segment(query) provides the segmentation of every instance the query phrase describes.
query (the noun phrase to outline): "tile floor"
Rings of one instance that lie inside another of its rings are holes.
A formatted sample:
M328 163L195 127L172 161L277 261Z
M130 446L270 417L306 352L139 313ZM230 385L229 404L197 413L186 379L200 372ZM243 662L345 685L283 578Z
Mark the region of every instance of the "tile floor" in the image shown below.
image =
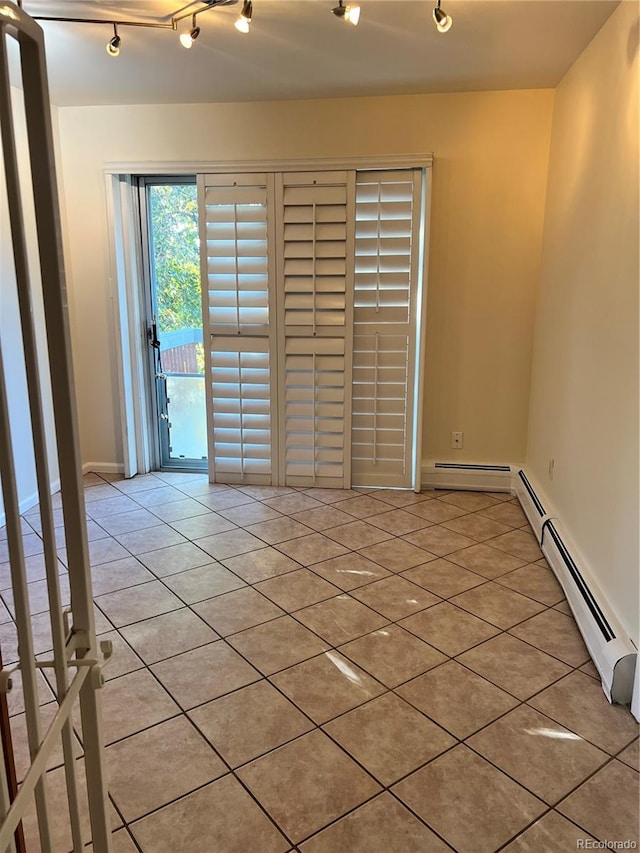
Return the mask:
M430 851L570 851L582 841L638 841L638 727L627 710L607 704L561 590L541 554L518 505L510 495L461 492L352 491L212 486L203 476L165 473L127 480L89 474L85 479L97 631L115 643L103 696L105 741L115 853L288 853L426 853ZM37 653L50 647L39 519L35 509L23 519ZM15 659L16 643L6 545L0 531L0 641L5 662ZM64 812L64 774L58 749L49 763L56 852L72 849ZM18 680L9 698L19 775L26 771L25 723ZM45 679L40 682L44 720L50 719L56 703ZM40 849L32 818L26 824L29 851ZM66 594L64 537L59 527L62 592ZM76 719L78 766L82 772L81 726ZM91 836L85 807L82 826L88 844Z

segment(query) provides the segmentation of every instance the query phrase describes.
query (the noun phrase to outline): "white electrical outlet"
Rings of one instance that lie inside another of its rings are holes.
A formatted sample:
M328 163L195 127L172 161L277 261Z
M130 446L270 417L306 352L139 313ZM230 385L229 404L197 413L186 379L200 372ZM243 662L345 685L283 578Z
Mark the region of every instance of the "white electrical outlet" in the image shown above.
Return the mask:
M451 433L451 447L455 449L459 449L463 448L463 432L457 432L455 431Z

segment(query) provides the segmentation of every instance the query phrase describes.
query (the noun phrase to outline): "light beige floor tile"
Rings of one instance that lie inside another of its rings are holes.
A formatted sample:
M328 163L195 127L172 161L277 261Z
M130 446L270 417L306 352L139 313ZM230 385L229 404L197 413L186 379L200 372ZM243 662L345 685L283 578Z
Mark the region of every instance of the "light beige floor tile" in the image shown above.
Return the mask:
M445 656L398 626L392 625L371 633L340 647L340 651L388 687L394 687L444 662Z
M480 510L497 504L498 500L482 492L464 491L454 491L440 498L444 502L463 509L469 512L475 512Z
M336 651L332 650L271 676L271 681L317 724L323 723L384 692L384 687Z
M215 511L245 504L249 504L254 501L250 496L236 489L219 490L209 491L206 493L200 493L194 496L202 503Z
M385 694L326 724L323 728L354 758L385 786L390 785L455 744L456 740L441 728L394 694Z
M177 853L183 851L190 853L246 853L254 848L256 839L260 839L260 853L284 853L289 849L289 844L235 779L227 776L177 801L157 812L131 825L131 830L144 853Z
M103 669L103 674L106 681L109 681L122 675L144 668L144 663L127 643L122 636L120 632L115 631L111 631L97 635L98 644L105 639L112 643L112 654L107 664Z
M352 761L320 731L314 731L247 765L238 771L240 778L288 836L297 843L376 794L380 789L379 785ZM296 792L295 798L290 796L291 790Z
M84 495L85 503L88 504L100 500L117 497L120 495L120 491L110 484L106 483L104 481L94 484L86 484L84 490Z
M460 853L492 853L545 810L544 804L483 759L461 744L394 786L394 793Z
M103 714L103 727L105 743L108 744L177 715L180 709L149 671L141 670L115 679L107 683L102 692Z
M143 583L154 581L155 577L134 557L128 557L124 559L93 566L91 572L93 595L97 596Z
M364 521L358 520L329 529L325 531L325 535L351 550L361 549L366 546L373 545L392 538L390 534Z
M389 511L387 506L387 511L368 518L369 523L395 536L401 536L414 531L430 526L432 522L403 510L399 509Z
M554 605L554 609L567 615L571 616L572 612L568 602L566 599L565 599Z
M489 544L481 543L451 554L447 558L456 564L482 575L490 580L524 565L527 561L511 555L494 548Z
M520 706L470 738L467 743L474 749L552 806L590 775L608 759L606 754L546 716L526 706Z
M434 559L433 555L423 549L401 539L390 540L359 549L361 554L367 558L379 564L393 572L401 572Z
M109 535L114 536L156 526L160 524L159 518L142 508L123 513L107 516L101 520L101 526Z
M387 623L386 619L349 595L343 594L296 612L296 619L313 631L332 646L340 645L382 627Z
M546 654L511 636L503 634L459 655L460 662L520 699L525 700L551 684L570 671L569 667Z
M447 853L450 849L433 833L403 806L389 794L385 792L319 833L301 845L301 853L336 853L340 851L351 853L391 853L395 851L403 853Z
M269 683L263 680L215 700L190 712L189 716L227 762L235 768L311 730L314 726L302 713Z
M563 592L551 569L532 563L501 576L496 580L500 584L549 606L557 604L565 598Z
M188 710L260 679L259 673L222 640L184 653L152 666L152 671L183 709Z
M13 687L7 696L7 702L9 715L13 716L24 711L25 709L24 695L22 685L22 673L16 670L11 677ZM36 681L38 697L38 702L40 706L45 705L52 702L55 697L53 691L40 671L36 673Z
M433 554L442 557L455 551L465 548L474 544L474 540L449 530L441 525L434 525L430 527L407 535L403 539Z
M436 722L458 738L463 739L513 708L517 703L516 699L454 661L449 661L398 688L396 692Z
M498 521L488 518L478 513L474 513L450 520L442 522L442 526L453 531L477 541L481 542L499 535L509 532L513 528Z
M139 504L147 508L155 506L166 505L172 502L181 500L185 497L184 493L161 481L160 488L155 488L152 490L143 490L132 495L133 499Z
M391 576L388 571L372 561L366 559L357 553L350 553L332 559L313 564L312 570L337 586L346 591L352 590L370 583Z
M25 557L24 561L26 581L29 583L45 579L46 575L45 561L44 554L37 554L29 557ZM11 567L9 562L0 563L0 589L4 590L12 588L11 571ZM58 562L58 573L66 573L66 568L62 563Z
M485 620L502 629L507 629L535 615L544 609L544 605L520 594L492 582L488 582L451 598L452 603Z
M251 504L245 504L235 507L219 510L220 515L235 524L242 527L268 521L282 518L282 514L260 502L255 502Z
M385 489L378 492L379 499L390 505L398 508L402 508L421 503L426 500L432 499L437 494L433 491L429 492L416 493L411 490L399 489L401 490L391 489Z
M139 622L121 629L121 634L144 661L148 665L203 645L208 644L218 639L217 634L203 621L189 609L183 608Z
M217 563L213 563L168 576L163 579L165 584L186 603L190 604L205 600L224 593L229 592L244 586L244 582L233 573L223 566Z
M120 480L113 483L114 487L125 494L132 495L139 492L146 491L151 489L164 487L164 482L152 473L147 474L139 474L129 479Z
M245 587L209 600L194 604L193 609L222 636L233 634L283 615L283 611L252 588Z
M186 542L166 548L152 551L141 555L138 559L156 575L162 577L184 571L192 568L211 563L211 556L190 542Z
M592 660L590 660L578 669L582 672L601 683L601 679L600 675Z
M497 505L479 510L479 514L491 519L507 525L513 528L526 527L528 523L525 515L520 506L514 503L502 503Z
M266 521L251 525L246 528L248 532L262 540L267 544L272 545L292 539L311 534L312 530L303 523L287 517L280 517L270 521Z
M434 524L440 524L444 521L465 515L467 511L444 503L438 499L433 500L423 501L410 505L406 505L406 511L425 519Z
M519 529L504 534L491 540L491 546L499 549L529 562L534 562L542 557L542 553L535 538L532 533L527 530Z
M439 603L440 599L431 593L399 576L392 576L351 592L354 597L391 620L397 620L418 611Z
M297 513L293 517L295 520L316 531L321 531L347 523L353 520L351 516L329 505L324 505L318 508L307 510Z
M578 843L594 839L574 824L567 820L556 812L551 811L539 820L504 849L506 853L538 853L542 851L546 853L564 853L568 851L581 849Z
M248 553L265 547L266 543L243 530L237 529L205 537L197 540L197 545L216 559L222 560L242 554Z
M320 488L310 488L301 490L302 494L313 498L324 504L330 504L345 500L351 497L356 497L364 494L363 490L357 489L342 489Z
M293 665L327 650L329 646L289 616L285 616L230 636L227 641L264 674L269 675Z
M279 544L277 549L304 566L307 566L336 557L346 553L348 549L322 534L316 533Z
M257 583L255 588L281 608L288 612L294 611L339 594L340 590L307 569L302 569Z
M244 580L250 583L254 583L300 569L300 565L289 557L272 547L264 547L264 542L262 548L239 556L226 558L223 561L225 565Z
M241 486L237 487L239 491L247 495L255 500L263 501L267 499L284 495L296 493L293 488L286 486L275 486L253 485Z
M349 514L350 516L361 519L388 511L388 505L374 497L362 495L357 497L352 497L334 504L334 508Z
M443 558L440 558L403 572L402 576L443 598L448 598L486 582L485 578L473 572L467 570Z
M604 840L627 840L635 843L636 847L640 842L638 827L640 823L639 807L640 799L639 774L621 762L614 760L588 780L558 806L557 810L583 828L596 838Z
M307 494L297 492L282 496L268 499L264 501L267 506L277 511L286 515L290 515L311 509L315 509L320 507L324 504Z
M615 754L638 736L638 725L627 708L620 705L613 705L608 702L599 683L582 672L573 672L530 700L529 704L540 711L610 754Z
M125 558L129 556L129 550L113 538L109 537L92 541L88 543L89 551L89 561L92 566ZM60 558L67 564L66 552L65 548L65 556Z
M111 840L111 853L138 853L138 849L134 843L126 828L122 828L112 833ZM89 845L86 849L86 853L94 853L94 849L93 845Z
M47 582L43 580L30 583L27 585L30 613L34 615L39 613L43 613L49 610L49 606ZM4 623L9 622L15 612L15 608L13 591L11 589L2 591L2 597L8 611L0 616L0 622ZM58 576L61 600L62 605L68 605L70 600L69 581L67 574L62 574Z
M140 506L139 502L135 502L128 497L117 492L116 496L94 501L86 505L87 514L92 518L98 521L106 516L138 510Z
M184 499L180 500L172 501L166 504L156 504L151 507L151 511L164 522L171 523L182 520L205 515L210 514L210 509L194 499L183 496Z
M146 552L160 549L186 542L185 538L175 530L165 524L148 529L120 535L116 539L129 551L135 555L142 554Z
M496 627L446 602L444 602L401 620L400 625L447 655L453 657L499 633Z
M582 665L588 661L590 657L579 631L573 618L553 610L548 610L511 629L512 634L574 667Z
M172 521L171 526L187 538L194 540L237 529L236 525L214 512L209 511L207 514L200 515L184 519Z
M126 821L132 821L205 784L212 781L228 772L225 765L188 720L182 716L156 725L107 748L105 758L109 790Z
M183 607L183 603L159 581L148 582L129 589L120 590L97 597L96 602L115 626L119 627Z
M637 771L640 771L640 743L637 738L635 742L630 745L617 756L619 760L623 762Z

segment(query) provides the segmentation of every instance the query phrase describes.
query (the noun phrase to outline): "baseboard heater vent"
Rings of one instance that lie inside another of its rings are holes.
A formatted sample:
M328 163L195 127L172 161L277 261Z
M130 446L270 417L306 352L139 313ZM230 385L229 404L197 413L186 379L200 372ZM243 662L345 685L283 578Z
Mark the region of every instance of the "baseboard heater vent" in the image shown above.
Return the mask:
M512 468L507 465L442 462L429 462L423 467L422 476L423 487L439 489L455 489L506 492L511 491Z
M514 490L530 525L540 544L542 540L543 525L549 517L528 479L523 471L519 470L514 480Z
M542 526L542 550L563 589L589 652L601 678L603 690L609 701L622 704L630 704L632 696L637 650L626 636L615 617L604 604L602 598L598 599L594 593L596 587L592 580L585 577L586 573L577 566L559 532L557 523L547 517Z

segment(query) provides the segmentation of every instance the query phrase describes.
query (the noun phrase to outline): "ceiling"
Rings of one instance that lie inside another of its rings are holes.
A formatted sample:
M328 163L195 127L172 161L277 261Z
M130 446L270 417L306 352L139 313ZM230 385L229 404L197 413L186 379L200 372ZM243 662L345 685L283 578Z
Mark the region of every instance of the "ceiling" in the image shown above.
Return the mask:
M249 35L238 34L233 25L241 4L209 9L197 18L202 32L190 51L180 47L176 31L121 26L121 55L109 58L104 46L114 31L108 25L41 22L45 32L52 102L58 105L76 105L250 101L554 87L618 4L618 0L442 0L442 6L455 21L447 34L438 33L430 16L435 0L359 0L362 12L358 27L343 23L329 12L338 0L254 0L253 23ZM24 0L23 9L33 15L72 16L112 20L169 21L181 0ZM190 18L184 19L178 31L189 28ZM204 0L197 0L192 9L204 8Z

